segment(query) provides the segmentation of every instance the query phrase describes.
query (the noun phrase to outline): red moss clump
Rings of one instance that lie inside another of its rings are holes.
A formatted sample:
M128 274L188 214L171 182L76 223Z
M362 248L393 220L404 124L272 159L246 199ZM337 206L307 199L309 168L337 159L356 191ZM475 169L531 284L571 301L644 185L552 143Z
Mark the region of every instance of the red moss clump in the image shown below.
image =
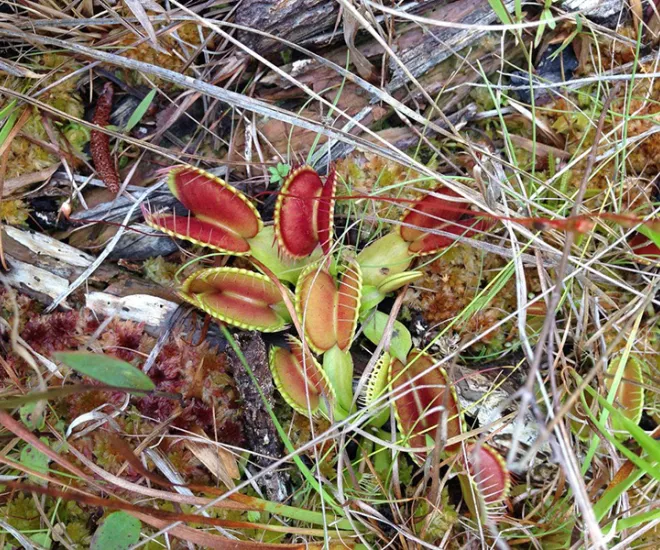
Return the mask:
M102 347L105 354L112 355L125 361L130 362L142 356L139 352L146 353L148 345L152 343L152 338L145 336L144 323L135 323L131 321L127 321L113 320L99 338Z
M36 351L45 356L50 356L53 352L74 349L79 346L82 329L80 325L81 317L77 310L43 315L35 315L30 318L21 332L21 337Z
M208 344L203 343L195 347L185 342L179 337L173 337L163 348L149 374L159 391L181 395L182 402L155 395L146 396L137 402L138 410L144 415L157 421L163 421L177 414L174 425L183 429L194 431L201 428L211 437L230 444L240 444L243 440L242 429L237 401L238 397L233 380L228 371L226 356L209 349Z

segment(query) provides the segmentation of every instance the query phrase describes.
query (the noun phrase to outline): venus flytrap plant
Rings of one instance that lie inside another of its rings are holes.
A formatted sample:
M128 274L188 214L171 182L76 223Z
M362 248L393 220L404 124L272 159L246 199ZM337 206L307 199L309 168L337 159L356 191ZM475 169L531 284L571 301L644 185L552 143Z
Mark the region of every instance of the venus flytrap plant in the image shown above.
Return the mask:
M379 400L385 395L388 390L388 378L391 360L391 355L385 351L376 364L364 389L359 397L359 401L367 411L375 406L380 405ZM390 407L388 405L378 412L374 414L369 418L368 425L376 428L380 428L387 422L390 417Z
M453 244L457 236L470 237L492 226L491 220L477 218L467 210L468 204L455 192L447 188L440 188L425 196L412 205L403 215L397 228L369 245L358 254L358 261L363 269L365 285L379 288L382 283L386 285L381 291L387 293L387 283L391 284L398 279L389 278L406 273L415 273L406 271L415 257L433 255ZM436 231L448 232L451 236L439 235ZM402 282L399 287L404 286L407 282ZM415 276L410 275L412 281Z
M445 440L459 436L463 430L463 421L459 410L457 396L445 370L440 367L433 367L435 362L432 357L418 350L413 350L408 356L406 364L395 358L390 364L388 379L390 391L394 393L394 410L399 430L409 446L418 448L427 446L427 438L435 442L437 429L442 425L446 426ZM426 453L420 451L413 455L414 459L421 462L426 458ZM454 452L460 445L455 443L451 445L445 445L445 452Z
M268 275L232 267L201 269L189 277L180 288L181 297L220 321L244 329L271 332L285 330L292 320L283 293L291 293L285 283L295 285L294 308L303 341L287 334L287 347L272 347L268 358L275 384L285 401L296 411L307 416L321 415L340 421L353 412L353 360L350 352L360 320L363 324L363 334L376 345L384 338L389 316L375 308L389 294L418 279L422 273L408 269L416 257L434 254L454 243L454 235L470 236L490 225L466 210L468 203L452 190L441 188L417 201L401 218L401 225L362 250L353 260L336 260L330 255L335 194L335 175L333 169L324 182L312 168L302 165L286 177L276 203L274 225L266 227L247 197L220 179L194 167L178 167L169 172L168 183L172 192L190 212L189 216L144 212L147 223L163 232L229 255L252 256L266 267ZM382 397L391 392L396 421L406 444L418 449L434 445L442 425L441 440L452 440L463 433L463 420L454 388L443 368L435 367L433 358L412 347L412 337L404 325L395 320L388 348L377 363L358 402L366 407L385 405ZM508 473L496 451L484 445L470 444L467 462L458 459L465 491L476 486L479 507L505 498L509 483ZM367 422L375 430L386 423L391 413L387 405ZM445 457L458 454L461 443L443 444ZM427 458L427 452L416 450L412 456L419 464ZM312 353L323 355L321 364ZM440 236L436 230L450 234Z
M441 453L446 457L459 455L455 465L459 468L458 475L467 505L475 517L482 511L488 511L490 507L506 498L510 487L510 476L503 458L493 449L486 444L467 443L463 452L461 443L446 443L463 433L465 426L455 390L444 369L435 365L432 357L418 350L411 350L405 362L385 354L371 374L364 397L366 407L376 402L386 389L391 393L397 424L407 446L418 449L435 444L439 429L443 431L440 438L446 440ZM422 463L427 457L427 452L416 450L412 455L415 462ZM373 426L377 427L387 420L386 414L379 414Z
M469 203L454 191L448 188L440 188L420 199L404 215L398 228L398 233L403 240L409 244L408 249L409 253L424 256L435 254L439 251L452 245L455 241L454 236L469 237L490 227L492 221L485 219L478 219L467 210ZM431 231L438 230L451 234L451 236L440 235Z
M148 225L169 235L233 255L246 255L250 253L250 239L255 238L263 226L260 215L245 195L221 179L203 170L189 166L175 167L169 171L167 181L170 192L191 212L190 216L180 216L175 214L151 213L143 206L143 214Z
M282 280L295 284L300 271L311 259L320 257L321 251L317 246L312 247L308 254L300 256L288 253L279 246L277 240L281 239L282 229L272 226L265 226L258 211L245 195L220 178L200 169L189 166L181 166L169 169L167 181L170 191L190 213L189 215L149 211L147 207L142 208L145 221L150 226L171 236L213 249L224 254L238 256L253 256L269 268ZM298 189L306 180L313 179L310 174L311 169L298 169L287 178L285 185ZM290 230L284 233L289 241L295 239L295 220L284 223ZM289 210L296 211L287 203L284 216L285 221ZM325 216L333 216L329 209Z
M310 262L320 261L322 253L320 247L316 248L309 257L301 259L293 259L280 253L276 240L274 225L264 226L264 227L255 237L250 240L250 256L267 266L275 275L281 281L295 285L301 272L305 269Z
M416 281L423 277L423 273L419 271L402 271L404 272L392 274L384 278L376 285L365 285L363 288L363 294L360 309L360 319L363 320L384 300L387 295L398 290L408 284Z
M275 385L289 406L301 414L308 416L313 416L320 412L329 418L330 409L327 404L335 400L334 390L322 367L308 350L303 350L302 342L289 334L287 337L288 349L280 347L272 347L269 356L269 362Z
M461 456L462 472L458 474L463 496L470 511L475 518L486 516L499 503L507 497L511 484L510 476L504 459L497 451L485 444L470 444L465 450L465 454Z

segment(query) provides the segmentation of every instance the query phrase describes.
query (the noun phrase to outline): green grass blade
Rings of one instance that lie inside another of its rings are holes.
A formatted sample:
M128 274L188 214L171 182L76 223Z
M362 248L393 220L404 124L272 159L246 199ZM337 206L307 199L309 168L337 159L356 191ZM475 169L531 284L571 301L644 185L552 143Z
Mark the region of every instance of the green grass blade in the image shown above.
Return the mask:
M594 424L598 426L603 436L611 443L627 458L647 474L660 482L660 472L654 464L660 462L660 443L647 434L633 422L630 420L591 387L587 385L586 389L590 394L598 400L599 404L607 410L613 418L617 419L650 457L652 460L652 463L638 456L612 435L604 424L597 419L586 404L586 402L583 398L583 404L586 412Z
M16 99L9 101L4 107L0 108L0 119L4 118L8 114L13 110L17 103Z
M5 122L0 130L0 146L2 146L13 128L18 117L18 113L15 109L9 116Z
M489 4L500 20L504 24L511 24L512 22L508 11L504 3L500 0L489 0Z
M140 103L136 108L130 117L125 127L125 131L128 132L136 126L141 120L151 105L156 94L158 90L153 89L144 97Z
M613 507L621 496L631 488L640 478L644 476L646 472L640 469L637 469L630 474L627 478L604 492L603 494L593 506L594 514L597 521L602 520L605 516Z

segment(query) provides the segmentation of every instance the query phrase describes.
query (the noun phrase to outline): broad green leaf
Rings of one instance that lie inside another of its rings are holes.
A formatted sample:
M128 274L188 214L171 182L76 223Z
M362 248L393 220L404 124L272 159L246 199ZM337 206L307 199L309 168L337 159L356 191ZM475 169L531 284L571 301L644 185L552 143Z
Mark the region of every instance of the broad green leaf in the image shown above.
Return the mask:
M31 431L44 429L45 419L43 414L39 414L37 418L34 417L34 414L37 402L28 402L20 407L19 412L21 420Z
M151 379L141 371L127 362L101 354L96 354L88 352L62 352L54 354L55 359L84 375L109 385L144 390L154 390L155 386Z
M141 120L149 108L158 90L153 89L144 97L140 103L136 108L129 119L124 130L128 132L138 124Z
M412 347L412 338L407 328L399 321L395 321L393 327L389 349L390 356L391 355L399 360L406 365L408 353ZM377 311L363 324L364 335L377 346L383 338L389 316L383 312Z
M124 511L118 511L110 514L103 522L93 535L90 548L92 550L126 550L138 542L141 529L141 522L135 517Z
M47 455L46 455L31 445L26 445L21 451L19 460L22 465L31 470L44 474L48 472L48 465L50 460ZM34 476L29 476L32 482L42 485L48 484L46 481ZM42 442L47 443L46 438L41 438Z
M52 545L52 541L48 533L36 533L30 536L29 539L40 546L44 548L50 549Z

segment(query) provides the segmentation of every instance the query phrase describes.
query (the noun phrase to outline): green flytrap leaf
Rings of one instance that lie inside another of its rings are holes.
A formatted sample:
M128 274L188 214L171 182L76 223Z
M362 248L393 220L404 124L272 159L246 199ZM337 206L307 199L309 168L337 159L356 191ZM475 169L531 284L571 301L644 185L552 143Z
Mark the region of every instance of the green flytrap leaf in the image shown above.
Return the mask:
M412 347L412 338L407 328L399 321L395 321L393 327L390 343L389 350L390 355L405 363L409 352ZM377 311L370 315L368 319L363 325L364 335L377 346L383 338L389 316L383 312Z
M366 409L372 407L385 393L388 389L388 378L391 361L390 353L385 352L377 362L368 380L365 388L361 397ZM369 425L376 427L382 427L390 416L390 407L388 405L370 418Z
M92 550L126 550L138 542L141 530L141 522L135 517L124 511L118 511L110 514L96 531L93 536L90 548Z
M129 363L106 355L87 352L60 352L54 354L54 358L79 373L106 384L113 386L143 390L154 390L155 386L151 379L140 370Z
M354 367L352 357L350 351L342 351L338 346L334 346L323 355L323 369L328 377L335 392L338 404L346 411L350 411L353 399L353 371Z

